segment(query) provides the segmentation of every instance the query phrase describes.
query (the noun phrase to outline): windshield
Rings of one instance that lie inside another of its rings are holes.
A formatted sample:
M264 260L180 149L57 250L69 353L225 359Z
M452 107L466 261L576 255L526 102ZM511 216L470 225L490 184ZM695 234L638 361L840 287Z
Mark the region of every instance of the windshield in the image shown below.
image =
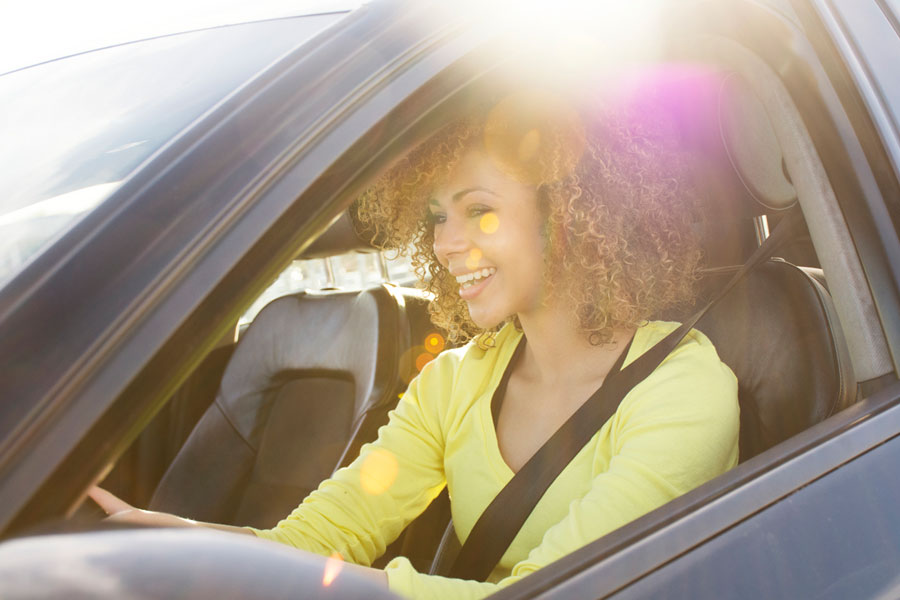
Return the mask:
M131 172L178 133L274 60L343 16L330 14L258 22L167 36L81 54L16 71L0 76L0 225L0 285L15 275L30 258L112 193Z

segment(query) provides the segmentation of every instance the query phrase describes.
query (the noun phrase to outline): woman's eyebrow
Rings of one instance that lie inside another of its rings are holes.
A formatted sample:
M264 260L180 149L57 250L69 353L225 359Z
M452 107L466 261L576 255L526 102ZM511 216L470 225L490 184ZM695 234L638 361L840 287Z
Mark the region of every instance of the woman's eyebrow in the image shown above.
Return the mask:
M473 192L485 192L495 196L497 196L497 194L491 190L485 187L477 186L478 187L467 188L456 193L452 197L452 201L456 202L466 195Z
M485 192L494 196L498 196L498 194L488 188L477 186L471 188L467 188L454 194L451 198L454 203L458 201L467 194L474 192ZM438 200L434 198L430 198L428 201L428 206L440 207Z

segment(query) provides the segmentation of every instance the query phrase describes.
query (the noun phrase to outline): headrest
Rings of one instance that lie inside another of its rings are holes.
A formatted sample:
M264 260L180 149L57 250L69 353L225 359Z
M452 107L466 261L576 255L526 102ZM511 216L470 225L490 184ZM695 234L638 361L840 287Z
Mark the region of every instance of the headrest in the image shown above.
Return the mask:
M376 248L359 237L356 232L353 221L348 211L344 211L325 232L313 241L296 259L302 259L321 258L343 254L353 251L362 252L377 252Z
M782 150L764 106L751 89L738 75L732 73L725 76L720 87L718 101L718 123L726 153L742 183L751 197L768 209L781 210L791 207L797 200L797 194L784 167Z

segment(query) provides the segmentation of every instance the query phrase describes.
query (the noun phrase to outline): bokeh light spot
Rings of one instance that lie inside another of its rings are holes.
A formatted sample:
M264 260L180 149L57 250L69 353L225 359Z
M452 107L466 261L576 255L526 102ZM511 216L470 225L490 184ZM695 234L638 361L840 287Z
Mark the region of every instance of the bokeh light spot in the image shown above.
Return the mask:
M364 491L373 495L378 495L389 489L396 479L398 471L398 463L396 457L389 451L382 449L375 449L368 454L364 460L360 470L360 483Z
M427 363L431 361L434 357L434 355L428 352L418 355L415 363L417 371L421 371Z
M416 345L405 350L400 359L400 364L403 365L401 373L402 372L403 379L406 384L409 384L416 375L418 375L419 371L416 367L416 361L418 356L423 353L426 353L427 351L424 345Z
M540 132L536 129L531 129L524 135L518 145L517 153L519 161L526 162L531 160L537 155L541 140Z
M343 559L340 553L334 551L326 561L322 581L323 588L331 585L343 568Z
M586 134L585 127L576 109L561 97L540 89L518 91L503 99L492 108L485 122L484 135L485 150L496 166L524 183L538 185L564 179L574 172L586 146Z
M478 268L482 257L482 251L478 248L473 248L470 252L468 257L466 258L465 263L466 267L471 270L474 270Z
M441 352L445 345L445 340L439 333L430 333L425 339L425 347L427 351L433 354L437 354Z
M486 213L481 218L479 223L481 231L487 234L492 234L496 232L499 227L499 218L493 213Z

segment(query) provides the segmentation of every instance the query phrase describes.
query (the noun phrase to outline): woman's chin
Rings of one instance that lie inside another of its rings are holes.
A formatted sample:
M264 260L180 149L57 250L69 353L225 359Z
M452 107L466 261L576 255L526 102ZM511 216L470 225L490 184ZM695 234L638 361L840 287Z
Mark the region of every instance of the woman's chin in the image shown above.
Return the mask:
M507 316L501 316L478 313L476 310L474 315L470 305L470 317L473 323L479 328L485 330L490 330L502 324L507 318Z

